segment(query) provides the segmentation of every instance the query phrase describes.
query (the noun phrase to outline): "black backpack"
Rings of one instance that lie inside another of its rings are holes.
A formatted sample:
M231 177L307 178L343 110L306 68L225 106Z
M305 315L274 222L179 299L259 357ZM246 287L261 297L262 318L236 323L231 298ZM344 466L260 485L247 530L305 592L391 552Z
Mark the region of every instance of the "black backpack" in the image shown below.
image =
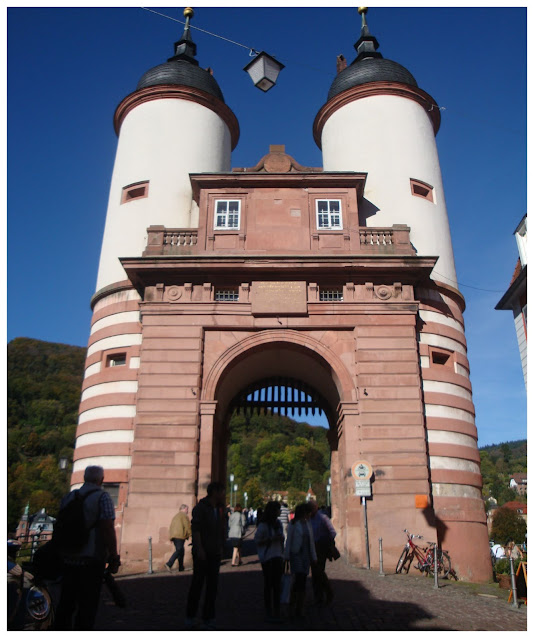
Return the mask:
M80 494L80 490L75 490L74 495L64 507L60 509L54 525L52 541L58 550L62 550L68 552L75 552L81 550L83 546L87 543L90 533L96 522L91 526L87 526L85 518L84 507L84 500L91 494L99 490L97 489L89 491L84 494Z

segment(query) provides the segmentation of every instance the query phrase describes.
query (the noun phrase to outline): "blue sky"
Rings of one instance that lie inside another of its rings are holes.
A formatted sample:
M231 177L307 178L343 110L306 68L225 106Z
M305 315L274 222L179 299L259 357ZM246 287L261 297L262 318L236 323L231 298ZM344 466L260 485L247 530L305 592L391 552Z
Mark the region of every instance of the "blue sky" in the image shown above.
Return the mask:
M115 106L134 89L143 72L172 56L172 47L183 31L184 25L141 8L13 8L8 9L8 133L7 338L27 337L82 346L87 344L91 314L89 303L94 290L116 144L112 123ZM420 86L444 108L437 138L460 288L467 301L465 320L480 446L526 437L526 395L511 311L493 310L510 281L518 255L513 232L526 210L526 8L376 8L368 10L368 25L380 44L380 53L408 67ZM232 159L233 167L254 166L272 144L285 144L287 152L303 165L321 166L321 153L313 141L312 126L336 73L336 55L343 53L350 64L355 56L353 45L359 37L361 20L354 6L337 8L209 7L196 6L192 26L227 39L192 29L200 66L212 68L226 100L240 122L241 137ZM267 94L257 90L243 69L250 59L248 47L269 52L286 65L276 86ZM183 22L183 8L149 7Z

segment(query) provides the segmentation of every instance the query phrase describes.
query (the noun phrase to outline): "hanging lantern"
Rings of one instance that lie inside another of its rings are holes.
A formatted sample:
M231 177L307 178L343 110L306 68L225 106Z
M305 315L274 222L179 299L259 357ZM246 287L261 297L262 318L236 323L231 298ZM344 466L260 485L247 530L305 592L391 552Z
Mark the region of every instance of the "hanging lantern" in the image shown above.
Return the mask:
M243 70L249 74L255 86L266 92L275 85L278 75L285 66L268 54L262 51L255 56L253 60L246 65Z

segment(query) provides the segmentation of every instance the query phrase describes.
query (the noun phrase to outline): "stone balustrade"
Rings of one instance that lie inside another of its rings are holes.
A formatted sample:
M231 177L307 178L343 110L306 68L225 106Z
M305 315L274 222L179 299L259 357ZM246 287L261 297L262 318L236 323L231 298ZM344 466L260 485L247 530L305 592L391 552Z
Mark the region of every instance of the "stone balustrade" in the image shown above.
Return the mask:
M369 227L361 227L357 229L358 233L345 234L344 250L334 252L338 252L366 254L372 253L381 254L415 254L409 238L410 228L405 225L394 225L390 227L379 228ZM147 230L147 246L142 256L198 254L213 251L213 236L207 243L202 232L197 229L174 229L161 226L150 226ZM313 231L310 252L329 252L327 247L323 248L318 240L322 234L317 231ZM247 250L245 233L241 250ZM329 235L328 230L324 235Z

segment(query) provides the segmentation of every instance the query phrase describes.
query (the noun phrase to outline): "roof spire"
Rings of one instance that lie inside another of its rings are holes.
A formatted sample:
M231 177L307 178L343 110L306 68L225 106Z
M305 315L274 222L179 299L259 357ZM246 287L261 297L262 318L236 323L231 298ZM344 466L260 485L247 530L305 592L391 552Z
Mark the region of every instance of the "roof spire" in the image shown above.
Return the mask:
M196 53L196 45L192 39L190 29L190 20L194 15L194 10L189 7L184 9L183 15L186 19L184 31L180 40L174 44L175 55L167 61L174 61L181 60L186 61L198 66L199 62L195 59Z
M355 43L354 47L358 53L358 55L355 62L364 58L368 58L372 57L377 58L383 58L382 54L378 53L379 44L376 38L370 34L366 19L367 7L359 7L358 12L362 17L362 25L360 39Z

